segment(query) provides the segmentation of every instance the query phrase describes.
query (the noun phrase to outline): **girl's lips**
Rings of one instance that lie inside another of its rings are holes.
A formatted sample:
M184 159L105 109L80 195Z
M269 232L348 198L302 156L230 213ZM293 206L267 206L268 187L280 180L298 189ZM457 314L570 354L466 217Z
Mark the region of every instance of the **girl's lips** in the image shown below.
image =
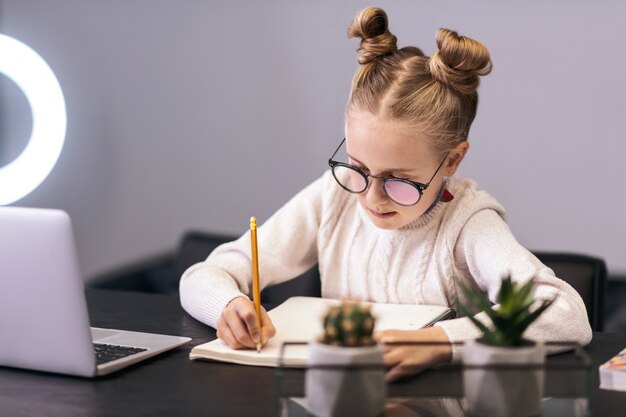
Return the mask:
M392 217L398 213L394 211L388 212L377 212L370 209L367 210L375 217L379 218L384 219Z

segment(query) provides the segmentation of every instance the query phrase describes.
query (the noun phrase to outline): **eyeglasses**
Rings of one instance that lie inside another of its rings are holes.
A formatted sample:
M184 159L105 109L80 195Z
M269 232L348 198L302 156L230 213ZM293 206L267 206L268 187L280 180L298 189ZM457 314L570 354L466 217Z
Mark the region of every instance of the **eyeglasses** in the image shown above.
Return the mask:
M394 202L402 206L412 206L418 203L422 196L443 165L448 155L444 158L430 180L425 184L399 178L378 176L368 174L358 167L345 163L333 160L338 151L344 143L346 139L344 137L342 141L328 161L335 179L342 188L351 193L359 194L367 190L370 182L369 178L376 178L381 179L382 187L385 194Z

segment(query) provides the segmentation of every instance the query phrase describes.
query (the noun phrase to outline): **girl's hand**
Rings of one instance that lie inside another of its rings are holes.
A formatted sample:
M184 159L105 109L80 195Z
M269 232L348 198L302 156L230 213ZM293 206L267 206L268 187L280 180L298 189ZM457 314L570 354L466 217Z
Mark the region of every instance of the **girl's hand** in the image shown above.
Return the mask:
M388 330L374 333L374 338L379 342L383 343L402 342L441 342L446 344L439 345L423 346L399 345L389 345L385 346L384 362L391 369L386 373L385 378L387 382L394 381L402 377L409 376L420 372L427 368L440 363L449 362L452 357L452 351L449 339L443 330L437 327L433 327L414 331Z
M241 296L234 299L229 303L223 311L217 322L217 337L224 341L228 346L234 349L255 348L258 341L264 345L277 333L265 309L261 306L261 326L260 330L255 307L253 302L246 297Z

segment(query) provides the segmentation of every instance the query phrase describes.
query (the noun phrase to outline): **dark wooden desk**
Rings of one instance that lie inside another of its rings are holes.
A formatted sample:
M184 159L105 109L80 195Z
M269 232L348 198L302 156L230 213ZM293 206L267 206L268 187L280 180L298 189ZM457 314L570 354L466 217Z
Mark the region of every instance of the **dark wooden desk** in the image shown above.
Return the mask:
M177 297L142 293L101 290L87 290L87 297L93 326L188 336L194 339L189 344L107 377L91 380L0 367L0 416L254 416L277 416L276 401L277 387L274 369L205 362L192 362L187 358L191 347L216 337L213 330L197 322L182 310ZM594 374L592 404L594 416L616 416L626 410L626 393L598 390L597 367L626 346L626 334L595 333L593 342L587 349L594 362ZM445 387L449 380L433 370L414 378L422 386Z

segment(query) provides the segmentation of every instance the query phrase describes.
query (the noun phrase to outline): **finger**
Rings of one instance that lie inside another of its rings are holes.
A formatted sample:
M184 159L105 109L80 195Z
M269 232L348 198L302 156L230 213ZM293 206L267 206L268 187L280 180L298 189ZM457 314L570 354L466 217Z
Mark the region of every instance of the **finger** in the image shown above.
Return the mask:
M389 351L385 351L383 358L384 362L384 366L391 367L395 366L400 363L402 358L402 354L400 353L398 348L390 348Z
M399 365L390 369L385 375L385 381L388 382L392 382L396 381L401 378L408 376L410 374L400 365Z
M219 321L218 319L217 337L226 343L230 347L234 349L241 349L245 347L241 343L240 344L232 333L225 320L220 323L221 318Z
M224 319L223 318L223 314L218 318L216 328L216 334L218 338L224 341L225 341L223 334L222 329L225 325Z
M385 376L385 380L389 382L394 381L401 378L411 376L421 372L427 367L422 364L414 364L404 361L400 361L394 366L392 366Z
M394 350L399 349L399 347L395 345L391 344L391 345L384 342L379 342L379 344L381 344L383 348L384 353L386 354L393 351Z
M271 338L275 336L276 332L275 326L273 324L269 316L264 308L261 308L262 321L261 334L261 343L266 344Z
M256 346L256 343L260 342L260 332L259 321L256 313L256 309L253 303L249 301L249 303L242 304L237 306L236 309L237 314L241 321L243 326L245 326L248 337L253 345L252 347Z
M223 314L225 318L225 322L233 335L239 343L245 346L251 348L255 348L256 344L251 337L247 326L239 314L239 310L235 309L233 310L225 310Z

